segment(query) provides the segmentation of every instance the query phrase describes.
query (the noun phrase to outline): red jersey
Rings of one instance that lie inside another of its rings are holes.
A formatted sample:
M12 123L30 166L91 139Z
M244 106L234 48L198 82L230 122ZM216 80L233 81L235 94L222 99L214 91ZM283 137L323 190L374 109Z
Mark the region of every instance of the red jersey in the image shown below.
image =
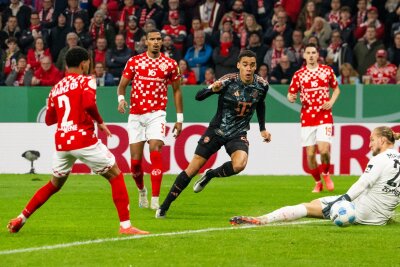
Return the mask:
M165 110L167 105L167 97L168 83L180 79L180 74L177 62L161 53L160 54L159 58L153 59L147 56L147 52L143 53L130 58L126 64L125 68L122 75L126 78L132 80L133 78L130 102L130 114L143 114L158 110Z
M330 100L330 94L329 87L336 88L338 84L332 68L328 66L319 64L317 68L312 70L309 69L305 66L295 72L289 87L289 93L296 94L300 90L300 99L302 103L301 116L301 123L302 127L307 126L317 126L322 124L333 123L332 113L331 110L322 110L321 105Z
M388 63L386 66L380 67L375 63L367 69L366 75L370 76L372 81L370 82L373 84L394 84L396 83L396 79L397 67L393 64Z
M69 73L65 77L52 88L49 94L46 116L46 125L57 123L57 129L55 135L56 150L61 151L66 151L78 149L90 146L98 142L96 134L93 119L99 123L103 123L101 117L98 113L95 100L96 96L96 81L91 77Z

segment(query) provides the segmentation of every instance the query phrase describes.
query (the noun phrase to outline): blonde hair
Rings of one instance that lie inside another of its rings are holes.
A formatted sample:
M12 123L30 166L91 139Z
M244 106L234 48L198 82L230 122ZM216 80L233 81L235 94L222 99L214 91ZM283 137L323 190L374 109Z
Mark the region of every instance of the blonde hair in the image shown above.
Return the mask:
M341 76L342 74L343 76L343 69L347 69L350 70L350 77L354 76L358 77L360 75L357 72L350 63L343 63L340 67L339 71Z
M377 135L379 137L385 137L391 145L395 143L395 139L394 134L391 128L390 128L386 126L381 126L376 128L375 127L374 131Z

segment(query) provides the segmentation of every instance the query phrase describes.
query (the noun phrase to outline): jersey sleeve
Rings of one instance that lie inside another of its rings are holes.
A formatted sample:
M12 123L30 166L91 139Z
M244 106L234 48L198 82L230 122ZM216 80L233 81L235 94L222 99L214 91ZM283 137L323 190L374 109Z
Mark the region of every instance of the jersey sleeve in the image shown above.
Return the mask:
M173 82L181 78L181 75L179 67L176 61L174 59L173 61L173 65L172 63L173 67L171 69L171 73L170 78L171 82Z
M329 80L329 84L331 88L335 88L339 85L338 84L336 77L332 68L329 68L330 70Z
M296 94L300 89L300 81L298 73L296 72L293 77L290 84L288 91L289 93Z
M53 99L50 92L48 99L46 113L45 117L45 121L46 125L52 125L56 123L57 123L57 116Z
M373 157L368 163L366 168L364 172L361 176L350 188L347 192L347 193L351 199L352 200L356 199L362 192L374 184L380 176L383 171L384 167L385 167L382 161L383 158L379 157Z
M134 60L132 56L127 62L124 69L122 73L122 76L130 80L132 80L134 76L134 63L133 65Z

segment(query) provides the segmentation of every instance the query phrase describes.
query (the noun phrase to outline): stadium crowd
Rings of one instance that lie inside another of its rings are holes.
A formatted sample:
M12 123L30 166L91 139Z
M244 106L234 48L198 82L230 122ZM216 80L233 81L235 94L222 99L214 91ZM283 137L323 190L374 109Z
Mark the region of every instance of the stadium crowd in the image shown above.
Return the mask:
M126 62L131 56L146 51L144 32L157 28L163 32L163 53L177 61L182 71L182 84L209 84L226 74L237 71L236 62L241 49L249 49L257 54L258 73L272 84L289 84L293 73L303 65L302 54L306 43L317 43L320 55L319 62L332 67L340 84L391 84L400 83L400 4L397 0L119 0L24 0L0 0L0 85L27 86L52 86L65 75L65 53L70 47L82 46L90 51L92 64L91 68L99 86L108 85L117 85Z

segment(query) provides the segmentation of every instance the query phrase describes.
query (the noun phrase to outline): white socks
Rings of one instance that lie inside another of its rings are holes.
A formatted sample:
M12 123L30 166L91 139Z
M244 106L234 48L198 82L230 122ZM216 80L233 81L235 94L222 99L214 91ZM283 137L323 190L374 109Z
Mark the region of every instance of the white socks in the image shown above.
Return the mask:
M284 221L290 221L305 217L307 216L307 211L306 207L302 204L298 204L300 205L293 206L289 206L283 207L265 215L258 217L260 220L262 224L277 222Z
M127 228L131 227L131 221L129 220L125 221L120 222L120 226L124 229L128 229Z

